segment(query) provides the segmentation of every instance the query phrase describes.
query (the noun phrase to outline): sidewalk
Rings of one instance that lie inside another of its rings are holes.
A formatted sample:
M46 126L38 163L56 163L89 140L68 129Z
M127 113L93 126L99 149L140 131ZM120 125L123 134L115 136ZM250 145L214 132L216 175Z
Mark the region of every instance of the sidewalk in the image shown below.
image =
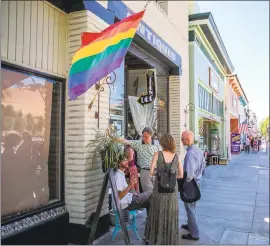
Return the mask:
M262 244L269 245L269 156L264 152L257 154L242 154L238 156L234 156L231 162L225 166L216 165L207 167L204 178L202 182L202 198L197 204L197 214L200 230L200 240L196 242L193 241L181 240L180 245L195 244ZM112 231L93 242L97 245L124 245L123 233L119 231L113 243L111 240ZM143 236L145 224L145 213L140 213L137 218L137 224L139 235ZM184 209L183 202L179 199L180 215L180 225L186 222L186 214ZM131 243L139 245L143 244L143 240L136 240L135 235L131 231L129 234ZM187 232L181 228L181 234Z

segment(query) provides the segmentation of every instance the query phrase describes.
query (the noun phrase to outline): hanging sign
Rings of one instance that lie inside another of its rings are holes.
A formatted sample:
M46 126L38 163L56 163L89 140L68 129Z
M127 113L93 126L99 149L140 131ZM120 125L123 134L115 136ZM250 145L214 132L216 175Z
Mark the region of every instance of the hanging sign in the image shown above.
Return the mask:
M232 133L231 136L231 151L232 155L233 153L235 154L240 153L240 134L236 133Z
M154 102L154 101L156 97L156 73L154 69L149 69L146 74L147 89L147 93L145 96L144 93L139 97L138 102L139 103L142 105L148 104Z

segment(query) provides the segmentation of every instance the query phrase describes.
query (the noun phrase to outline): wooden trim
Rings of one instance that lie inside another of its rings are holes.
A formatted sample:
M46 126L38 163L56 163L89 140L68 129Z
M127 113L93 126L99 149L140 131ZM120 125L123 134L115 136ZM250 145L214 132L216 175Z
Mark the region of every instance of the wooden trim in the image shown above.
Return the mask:
M61 81L66 80L66 77L62 75L50 72L46 70L45 70L35 67L21 63L17 62L16 61L7 59L8 58L1 57L1 63L5 65L10 66L17 69L21 70L25 70L32 73L37 74L39 74L39 76L46 76L51 78L52 79L59 80Z

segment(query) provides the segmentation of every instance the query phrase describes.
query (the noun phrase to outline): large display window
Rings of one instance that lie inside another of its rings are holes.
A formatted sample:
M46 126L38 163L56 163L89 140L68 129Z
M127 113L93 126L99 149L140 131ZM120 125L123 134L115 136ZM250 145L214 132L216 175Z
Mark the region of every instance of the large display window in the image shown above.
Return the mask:
M2 85L1 96L1 106L2 110L1 119L1 205L1 218L6 219L17 214L25 214L41 207L63 201L62 193L63 172L62 165L63 155L63 134L64 88L63 82L56 81L45 77L4 66L1 69L1 81Z

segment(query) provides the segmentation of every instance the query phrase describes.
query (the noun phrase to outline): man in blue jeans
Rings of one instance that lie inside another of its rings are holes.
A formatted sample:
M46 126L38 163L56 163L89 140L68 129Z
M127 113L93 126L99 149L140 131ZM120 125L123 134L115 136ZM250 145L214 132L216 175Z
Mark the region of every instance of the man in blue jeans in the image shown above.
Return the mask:
M196 146L194 144L194 135L192 131L184 131L182 134L182 141L183 145L188 146L187 151L184 162L184 171L187 175L185 182L190 182L194 178L197 183L200 188L200 184L202 177L203 171L205 167L205 160L201 150ZM189 231L190 233L182 235L182 239L193 240L199 240L199 230L196 215L196 202L191 203L184 203L185 209L187 213L188 224L182 225L181 227Z

